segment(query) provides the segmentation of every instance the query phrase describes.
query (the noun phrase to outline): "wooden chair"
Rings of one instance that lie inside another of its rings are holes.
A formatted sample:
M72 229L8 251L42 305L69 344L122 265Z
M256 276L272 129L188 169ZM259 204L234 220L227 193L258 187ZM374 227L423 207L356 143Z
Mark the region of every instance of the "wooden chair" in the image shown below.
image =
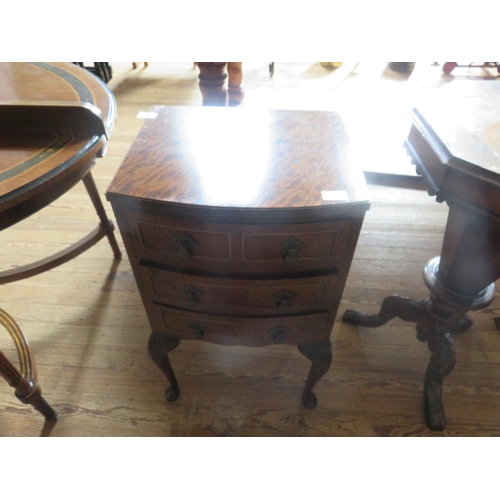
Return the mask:
M81 62L72 62L76 65L85 69L93 74L99 78L106 83L110 81L112 77L112 68L109 62L94 62L92 66L85 66L85 63Z
M15 390L15 394L19 400L25 404L30 404L45 417L47 421L55 421L57 418L57 414L41 395L41 390L36 380L36 366L26 338L13 318L0 308L0 324L4 326L14 341L19 357L20 371L16 368L4 354L0 350L0 374Z

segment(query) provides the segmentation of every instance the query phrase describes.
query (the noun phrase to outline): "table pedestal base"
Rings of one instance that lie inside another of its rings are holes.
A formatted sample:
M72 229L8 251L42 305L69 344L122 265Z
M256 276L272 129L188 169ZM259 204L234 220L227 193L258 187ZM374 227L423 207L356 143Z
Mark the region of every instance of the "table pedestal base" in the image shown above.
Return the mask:
M442 385L445 377L453 370L455 363L455 350L451 333L464 331L472 326L472 320L465 314L470 310L478 310L486 307L493 301L495 294L495 288L493 283L473 299L460 297L443 288L440 282L438 274L439 258L434 258L426 267L424 275L426 284L431 292L429 300L418 301L395 295L386 297L383 302L379 313L371 315L354 310L347 310L344 314L342 321L358 326L377 327L398 316L402 320L416 323L417 339L427 343L432 354L424 379L424 410L427 426L432 430L443 430L447 424L442 399Z

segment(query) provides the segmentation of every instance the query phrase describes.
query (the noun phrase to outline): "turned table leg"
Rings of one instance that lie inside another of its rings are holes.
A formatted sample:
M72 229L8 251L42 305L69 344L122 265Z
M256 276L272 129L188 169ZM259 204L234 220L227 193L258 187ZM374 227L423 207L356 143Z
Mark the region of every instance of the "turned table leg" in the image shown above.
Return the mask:
M115 259L121 259L121 253L114 232L114 226L111 220L108 218L98 192L91 172L89 171L82 179L86 189L89 195L100 220L100 225L105 231L110 245L114 254Z
M171 385L165 392L165 398L169 401L174 401L178 399L179 395L179 386L169 359L168 353L174 350L180 343L180 339L175 338L164 334L155 333L153 332L149 338L148 349L150 356L154 362L167 378Z
M227 66L227 62L199 62L197 63L199 70L199 85L203 98L202 106L227 106L228 102L228 92L226 86L227 75L226 70Z
M228 104L231 106L235 106L239 104L243 101L244 97L244 92L242 84L243 77L242 68L242 62L229 62L227 67L228 71Z
M331 365L332 357L332 346L329 339L322 339L324 340L299 345L298 348L301 354L311 361L312 363L305 385L302 398L303 404L308 408L315 408L317 404L317 398L312 391L317 382L325 375Z

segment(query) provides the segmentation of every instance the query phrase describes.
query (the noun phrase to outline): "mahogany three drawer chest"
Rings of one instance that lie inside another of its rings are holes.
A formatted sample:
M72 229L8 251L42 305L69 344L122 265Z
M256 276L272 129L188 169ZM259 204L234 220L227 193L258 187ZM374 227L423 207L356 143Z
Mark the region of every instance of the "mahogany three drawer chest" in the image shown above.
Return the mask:
M312 408L318 403L312 389L329 368L332 358L331 333L364 217L369 205L367 189L362 171L350 164L348 132L337 112L272 110L241 108L155 106L107 191L107 198L111 203L152 329L148 349L151 357L171 383L164 396L172 402L179 397L179 387L168 356L183 340L196 340L225 345L264 346L278 343L294 345L311 362L302 397L304 406Z

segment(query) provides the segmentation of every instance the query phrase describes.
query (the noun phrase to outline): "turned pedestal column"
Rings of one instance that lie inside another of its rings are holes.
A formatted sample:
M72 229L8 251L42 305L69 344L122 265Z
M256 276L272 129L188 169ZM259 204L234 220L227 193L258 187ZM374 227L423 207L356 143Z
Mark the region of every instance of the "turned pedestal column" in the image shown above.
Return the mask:
M241 62L198 62L199 72L199 84L203 99L203 106L218 106L237 105L244 99L244 93L242 85L243 76Z

